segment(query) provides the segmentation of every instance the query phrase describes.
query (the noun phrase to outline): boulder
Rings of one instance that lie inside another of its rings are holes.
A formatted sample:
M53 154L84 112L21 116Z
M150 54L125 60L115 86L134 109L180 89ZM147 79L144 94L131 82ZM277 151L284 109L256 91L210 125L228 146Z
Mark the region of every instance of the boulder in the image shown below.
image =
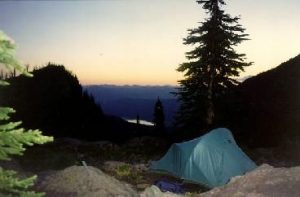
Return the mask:
M268 196L277 197L287 196L292 197L296 197L300 196L300 167L284 168L275 168L267 164L263 164L256 169L250 172L243 176L235 177L225 186L213 189L205 193L200 194L199 197L242 197L246 196L249 197L270 197Z
M142 164L134 164L133 167L134 170L140 172L146 172L150 169L149 168L146 164L140 163Z
M175 194L170 192L161 192L161 191L157 186L153 185L152 186L145 189L140 195L140 197L184 197L184 195Z
M42 180L39 180L35 188L38 191L46 192L46 197L64 197L68 196L77 197L96 197L103 196L108 197L112 196L133 197L138 196L137 192L128 184L122 182L112 177L107 175L100 170L94 167L88 166L89 167L79 166L72 166L63 170L52 173L44 176Z

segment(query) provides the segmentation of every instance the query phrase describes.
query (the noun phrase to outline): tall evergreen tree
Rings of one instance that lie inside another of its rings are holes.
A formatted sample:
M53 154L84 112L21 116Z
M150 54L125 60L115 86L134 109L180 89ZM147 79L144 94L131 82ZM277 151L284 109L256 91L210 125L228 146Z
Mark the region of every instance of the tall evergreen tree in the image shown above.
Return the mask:
M40 131L36 130L26 130L20 127L21 122L9 122L10 114L15 112L12 108L6 107L0 107L0 160L9 160L11 155L21 155L25 150L24 145L42 144L54 140L50 137L47 137L42 135ZM23 179L18 178L17 173L11 170L5 170L0 165L0 196L27 196L29 197L40 196L44 195L41 193L37 193L33 191L28 191L28 188L33 185L33 183L37 176L34 176L29 178ZM12 70L16 69L21 73L30 76L30 74L25 70L14 56L15 46L9 38L5 34L0 31L0 65L4 65L8 70ZM8 85L8 83L1 79L0 81L0 85Z
M155 104L154 111L154 120L153 120L155 128L158 131L164 131L165 129L165 122L164 124L165 118L164 111L162 103L159 98L158 98Z
M243 41L247 39L248 34L244 33L245 29L238 23L240 17L232 17L224 12L222 8L226 3L222 0L198 0L197 3L200 4L209 16L198 28L188 30L189 34L184 40L184 45L194 45L194 49L186 53L187 62L181 64L177 70L184 73L185 78L179 81L180 86L176 94L181 104L177 118L177 124L180 126L188 126L197 129L213 125L215 116L215 103L216 99L238 84L236 78L243 69L253 63L245 63L245 54L240 54L235 51L234 47Z

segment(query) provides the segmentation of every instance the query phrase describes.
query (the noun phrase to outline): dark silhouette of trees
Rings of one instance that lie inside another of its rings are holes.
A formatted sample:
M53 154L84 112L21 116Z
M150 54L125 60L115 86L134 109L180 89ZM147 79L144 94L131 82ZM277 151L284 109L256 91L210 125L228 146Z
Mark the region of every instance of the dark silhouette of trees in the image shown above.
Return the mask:
M13 120L17 120L22 119L25 128L41 129L43 133L57 137L69 137L92 141L95 140L108 140L121 143L135 136L151 135L152 128L144 125L139 125L138 129L135 123L129 123L121 118L104 114L100 105L96 103L94 98L88 91L84 91L76 76L69 71L63 66L50 63L46 66L42 67L35 67L32 72L34 77L30 78L22 76L13 77L8 79L10 86L0 87L0 104L12 106L18 111L12 117Z
M155 104L154 109L154 118L153 120L155 129L157 132L161 132L165 131L165 122L164 124L165 120L164 109L162 103L159 98L158 98Z
M205 128L213 126L216 115L216 100L238 84L238 81L234 78L239 76L239 71L244 71L244 67L252 64L245 62L245 54L239 54L235 51L234 47L243 41L247 39L248 34L244 34L244 30L238 22L240 18L231 16L225 13L222 7L226 3L222 0L200 0L196 2L201 5L205 9L209 16L200 26L194 29L189 29L189 35L184 40L184 44L196 46L194 49L186 53L186 57L189 61L181 64L177 70L184 73L185 79L179 81L180 85L176 94L181 105L176 118L177 126L186 128L199 130Z
M93 133L93 137L99 135L100 130L103 126L103 111L95 104L93 97L84 92L76 76L66 70L64 66L50 63L48 65L39 69L35 69L32 73L35 77L29 78L23 76L13 77L8 80L11 85L0 89L0 102L14 107L18 112L11 118L16 119L22 119L26 128L34 128L43 130L44 134L52 135L57 137L64 136L85 138Z

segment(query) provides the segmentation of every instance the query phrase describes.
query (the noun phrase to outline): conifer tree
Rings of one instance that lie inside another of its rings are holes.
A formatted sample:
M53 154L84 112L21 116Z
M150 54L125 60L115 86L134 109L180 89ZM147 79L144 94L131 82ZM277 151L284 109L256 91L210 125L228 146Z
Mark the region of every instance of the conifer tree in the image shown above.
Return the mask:
M155 104L154 111L154 120L153 120L155 128L158 131L164 131L165 129L165 125L164 121L165 121L164 109L162 103L159 98L158 98Z
M253 64L245 61L245 54L240 54L236 52L234 47L243 41L247 39L248 34L244 33L245 29L238 23L240 17L233 17L225 13L222 8L225 4L224 0L198 0L197 3L200 4L209 16L198 28L188 30L189 34L184 40L184 44L195 46L194 49L186 53L186 57L188 61L183 63L178 67L177 71L184 73L184 79L179 81L180 86L175 94L179 100L181 105L178 112L177 121L178 126L188 126L196 129L208 127L213 125L215 116L215 103L216 99L223 95L234 86L239 83L236 79L244 68Z
M0 160L9 160L11 155L21 155L25 150L24 145L30 146L34 144L42 144L53 140L51 137L43 136L39 130L26 130L20 127L21 122L9 122L10 114L15 112L12 108L6 107L0 107ZM0 196L27 196L29 197L40 196L44 195L41 193L37 193L33 191L28 191L29 187L32 186L36 176L31 177L23 179L18 178L17 173L11 170L5 170L0 165ZM12 40L7 37L4 33L0 31L0 65L6 67L6 69L14 71L14 69L24 75L31 76L22 66L19 62L14 56L15 46ZM0 81L0 85L9 85L7 82L1 79Z
M140 118L139 114L137 114L136 119L136 124L139 128L140 124Z

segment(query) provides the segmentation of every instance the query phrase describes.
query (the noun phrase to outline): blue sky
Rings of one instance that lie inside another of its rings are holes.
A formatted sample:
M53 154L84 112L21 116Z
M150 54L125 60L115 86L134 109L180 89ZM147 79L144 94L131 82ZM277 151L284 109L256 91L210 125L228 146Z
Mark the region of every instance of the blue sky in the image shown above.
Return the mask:
M204 20L205 14L199 5L193 0L108 0L70 1L0 1L0 29L14 39L18 45L17 56L26 64L37 66L52 62L63 64L77 75L82 84L143 84L160 85L169 84L174 85L183 75L175 70L179 64L185 61L184 53L192 48L182 45L182 40L187 34L187 29L196 27L198 23ZM295 0L278 1L274 0L255 1L247 0L232 0L227 2L226 11L233 16L241 15L240 23L246 28L251 40L245 42L237 48L238 52L246 53L249 61L253 61L254 65L247 69L241 76L254 75L260 72L267 70L300 53L300 28L299 24L300 14L300 3Z

